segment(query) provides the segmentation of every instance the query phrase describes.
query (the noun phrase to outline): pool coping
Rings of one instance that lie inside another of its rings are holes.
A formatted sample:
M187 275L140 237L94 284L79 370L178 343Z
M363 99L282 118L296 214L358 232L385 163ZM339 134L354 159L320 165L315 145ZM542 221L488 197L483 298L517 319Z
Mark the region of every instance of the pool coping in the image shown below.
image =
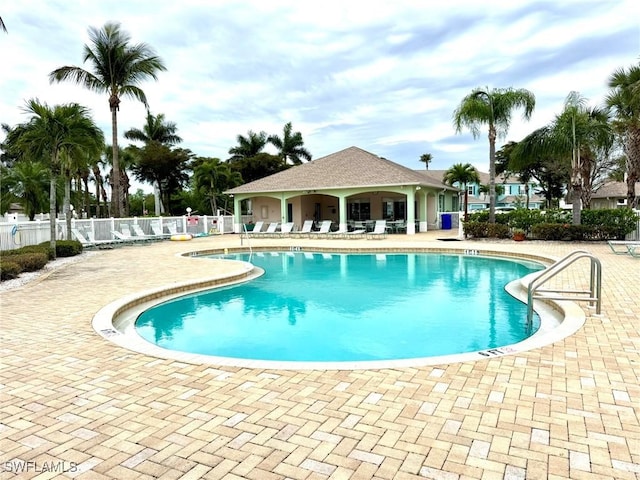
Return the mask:
M166 349L151 343L141 337L135 329L135 321L140 313L157 304L182 296L204 290L228 286L249 281L263 274L263 270L249 263L235 260L224 260L238 264L238 270L206 278L170 284L125 296L107 305L98 311L92 321L93 329L105 339L128 350L158 358L171 359L187 363L249 368L280 370L353 370L411 368L481 360L521 353L557 342L573 334L583 326L586 320L585 311L574 302L545 299L534 300L534 311L540 316L540 326L537 332L518 343L480 351L409 359L327 362L259 360L196 354ZM428 247L410 248L394 248L378 247L356 248L275 246L266 246L252 249L253 252L281 251L331 253L439 253L474 256L495 257L539 262L545 265L553 263L555 259L539 255L525 254L478 249L434 248ZM505 290L514 297L526 304L527 300L527 283L534 273L506 284ZM249 247L236 247L194 251L182 253L176 256L193 258L199 256L250 252Z

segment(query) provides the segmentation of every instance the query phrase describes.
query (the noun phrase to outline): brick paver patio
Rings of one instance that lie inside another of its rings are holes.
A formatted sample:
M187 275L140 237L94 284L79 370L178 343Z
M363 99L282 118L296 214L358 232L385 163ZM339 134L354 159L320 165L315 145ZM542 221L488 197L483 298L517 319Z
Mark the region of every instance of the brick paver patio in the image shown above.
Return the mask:
M603 315L595 316L583 304L588 320L576 334L550 345L518 354L477 361L413 368L343 371L315 371L267 370L194 364L150 357L123 349L97 335L91 327L92 317L105 305L130 293L212 274L224 268L211 262L175 256L182 251L240 246L240 237L231 235L127 247L91 253L24 286L0 293L1 361L0 479L19 478L139 479L448 479L640 479L640 260L627 255L614 255L605 244L582 244L521 242L438 242L432 233L375 240L252 240L252 245L328 245L332 246L468 248L537 254L556 259L577 248L591 251L603 262Z

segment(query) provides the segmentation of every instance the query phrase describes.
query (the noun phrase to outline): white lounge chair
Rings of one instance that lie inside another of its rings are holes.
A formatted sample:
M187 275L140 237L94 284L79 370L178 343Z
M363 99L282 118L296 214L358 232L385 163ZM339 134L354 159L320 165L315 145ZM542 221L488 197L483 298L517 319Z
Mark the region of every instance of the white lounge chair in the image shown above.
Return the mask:
M136 243L146 242L148 239L142 239L132 236L129 230L129 234L124 233L129 229L124 229L124 232L120 232L116 230L111 231L112 235L118 240L131 244Z
M372 239L374 238L379 239L386 238L387 234L386 225L386 220L376 220L376 222L373 231L367 233L367 238Z
M169 232L170 236L173 235L179 234L178 230L177 229L177 225L175 222L171 222L166 224L166 227Z
M326 220L322 222L318 231L312 231L310 235L315 237L318 238L321 236L325 236L329 234L332 221L330 220Z
M165 234L159 223L155 223L153 222L152 221L151 226L152 231L156 238L163 239L169 238L172 234Z
M291 235L299 237L304 236L309 236L312 232L313 224L313 220L305 220L305 221L300 231L293 231L292 230Z
M97 246L104 246L105 248L109 248L115 245L125 243L119 239L111 239L97 240L94 235L93 231L89 230L85 233L89 241Z
M358 229L351 231L347 231L344 236L344 238L364 238L366 231L365 229Z
M83 248L113 248L114 244L119 242L111 240L95 240L90 232L88 232L86 237L79 229L72 228L72 234L74 238L80 242L83 246Z
M133 230L134 237L144 239L153 240L157 240L158 238L157 236L153 235L149 235L145 234L145 233L139 225L135 224L131 226L132 232Z
M271 222L268 227L267 230L263 231L255 232L255 229L252 236L254 237L258 237L262 236L265 237L272 236L276 234L277 234L277 229L279 225L279 222Z
M262 229L264 223L263 221L259 221L254 224L253 230L245 232L249 235L251 235L255 233L260 233Z
M294 227L294 223L292 222L286 222L281 225L280 232L280 236L282 237L290 235L292 232Z
M630 254L635 256L635 250L640 248L640 241L628 241L616 240L612 240L607 242L613 253L618 254Z

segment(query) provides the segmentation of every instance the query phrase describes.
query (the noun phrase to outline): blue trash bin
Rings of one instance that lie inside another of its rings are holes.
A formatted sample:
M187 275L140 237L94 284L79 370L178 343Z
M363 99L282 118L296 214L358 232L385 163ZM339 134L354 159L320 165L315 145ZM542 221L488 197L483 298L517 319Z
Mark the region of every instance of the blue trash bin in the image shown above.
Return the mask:
M442 222L442 229L448 230L452 229L452 215L450 214L442 214L441 220Z

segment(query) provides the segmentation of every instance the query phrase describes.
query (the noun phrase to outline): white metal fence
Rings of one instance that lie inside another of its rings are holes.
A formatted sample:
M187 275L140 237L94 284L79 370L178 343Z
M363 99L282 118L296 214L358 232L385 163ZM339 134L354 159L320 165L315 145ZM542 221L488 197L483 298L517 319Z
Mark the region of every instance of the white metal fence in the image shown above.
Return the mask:
M151 227L152 223L158 224L164 233L170 233L169 227L180 233L189 233L193 235L218 234L224 234L233 233L234 223L234 216L193 216L159 217L143 217L92 219L72 219L72 227L87 232L92 232L94 240L112 240L114 236L111 231L121 231L124 226L138 225L146 235L155 235ZM0 222L0 251L5 251L29 245L34 245L44 242L50 241L50 227L48 218L43 220L25 221ZM58 240L66 240L66 223L64 219L56 219L56 235Z

